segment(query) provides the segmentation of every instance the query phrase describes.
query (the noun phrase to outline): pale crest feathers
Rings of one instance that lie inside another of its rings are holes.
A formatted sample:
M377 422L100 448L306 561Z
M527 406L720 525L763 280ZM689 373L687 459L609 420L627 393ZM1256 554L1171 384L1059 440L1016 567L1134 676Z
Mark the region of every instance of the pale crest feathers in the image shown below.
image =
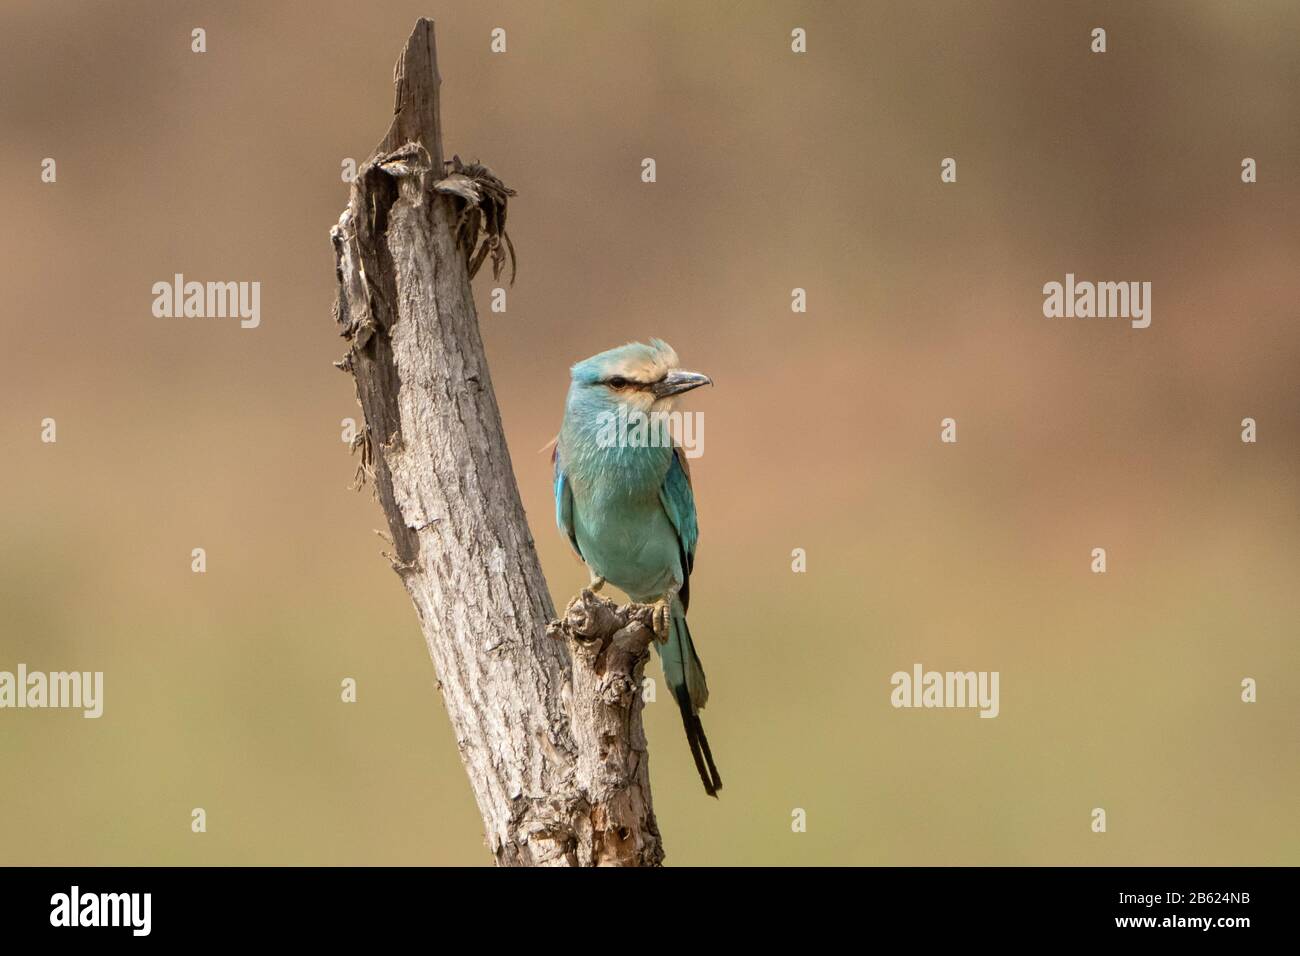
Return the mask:
M653 382L662 379L668 371L679 367L679 359L674 349L664 341L653 337L648 344L633 342L595 355L572 366L571 374L574 381L592 382L618 376L637 382Z

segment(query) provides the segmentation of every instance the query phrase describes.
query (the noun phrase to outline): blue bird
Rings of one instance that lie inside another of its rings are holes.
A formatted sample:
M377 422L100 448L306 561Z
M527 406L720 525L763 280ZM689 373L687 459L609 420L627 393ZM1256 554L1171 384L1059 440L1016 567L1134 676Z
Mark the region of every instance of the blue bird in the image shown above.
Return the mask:
M696 510L686 456L672 440L667 418L680 394L711 382L708 376L680 369L676 352L662 340L651 339L649 344L631 343L596 355L572 366L564 419L554 452L554 484L557 524L590 570L593 591L610 581L636 602L654 605L655 642L667 685L678 704L694 760L707 793L715 798L722 785L698 714L709 698L705 675L685 619L689 603L689 583L698 537Z

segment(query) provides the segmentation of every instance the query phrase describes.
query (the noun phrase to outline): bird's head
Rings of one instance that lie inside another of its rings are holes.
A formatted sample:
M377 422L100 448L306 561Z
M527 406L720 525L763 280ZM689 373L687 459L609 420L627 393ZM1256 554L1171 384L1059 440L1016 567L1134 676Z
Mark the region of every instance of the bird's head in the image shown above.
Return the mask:
M616 410L622 405L627 411L637 411L645 414L670 411L678 396L699 386L713 383L707 375L680 369L677 353L668 344L658 339L651 339L649 344L634 342L600 353L572 366L571 396L589 408Z

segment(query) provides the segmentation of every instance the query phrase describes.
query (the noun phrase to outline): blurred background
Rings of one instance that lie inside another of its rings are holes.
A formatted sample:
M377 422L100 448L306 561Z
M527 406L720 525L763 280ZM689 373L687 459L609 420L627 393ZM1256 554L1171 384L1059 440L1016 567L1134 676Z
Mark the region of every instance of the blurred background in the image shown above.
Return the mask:
M392 65L418 15L436 19L446 151L486 162L518 191L509 219L521 266L504 315L489 311L490 275L476 279L479 315L523 497L557 604L587 580L553 525L549 457L572 361L628 340L660 335L718 383L686 403L706 415L705 454L692 464L703 535L692 585L692 624L713 690L705 721L727 785L718 803L702 795L674 709L664 696L646 710L656 802L670 864L1293 864L1300 862L1298 397L1300 10L1294 3L385 2L94 3L5 0L0 8L0 166L5 204L0 509L0 670L103 670L106 712L0 710L0 864L489 864L489 858L412 606L384 557L379 505L356 490L340 420L360 416L330 311L336 287L328 231L347 202L341 162L364 160L389 126ZM892 709L889 676L912 667L1001 672L1001 715ZM1043 318L1043 283L1078 278L1152 282L1153 325ZM262 282L262 323L153 317L151 285L185 278ZM958 444L939 443L942 418L958 420ZM1090 573L1092 548L1107 548L1109 573ZM1108 53L1089 52L1094 26L1108 30ZM340 703L342 678L358 680L358 703ZM1091 808L1107 809L1108 833L1090 832ZM492 28L507 29L507 54L489 52ZM957 159L958 183L940 183L942 158ZM1258 681L1258 704L1240 702L1242 678ZM1245 156L1258 160L1259 183L1240 182ZM191 808L207 810L207 833L190 833ZM641 158L656 158L658 182L640 182ZM1258 444L1240 442L1245 416L1258 420ZM807 29L807 54L790 52L792 28ZM57 184L40 182L42 158L57 159ZM57 444L39 441L44 417L57 419ZM192 548L207 549L207 573L190 572ZM791 549L807 549L807 573L791 573ZM190 52L192 28L207 30L207 53ZM793 288L807 289L807 314L791 313Z

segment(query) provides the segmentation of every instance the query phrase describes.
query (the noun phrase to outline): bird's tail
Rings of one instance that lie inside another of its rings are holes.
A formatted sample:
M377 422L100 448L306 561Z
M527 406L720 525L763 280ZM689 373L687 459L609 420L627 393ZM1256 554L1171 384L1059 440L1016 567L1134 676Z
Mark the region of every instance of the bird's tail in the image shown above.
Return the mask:
M687 624L684 610L678 601L674 600L671 617L670 637L665 645L656 645L660 655L666 682L680 709L686 734L698 772L708 795L716 797L722 783L698 714L708 700L708 689L702 664L695 650Z

